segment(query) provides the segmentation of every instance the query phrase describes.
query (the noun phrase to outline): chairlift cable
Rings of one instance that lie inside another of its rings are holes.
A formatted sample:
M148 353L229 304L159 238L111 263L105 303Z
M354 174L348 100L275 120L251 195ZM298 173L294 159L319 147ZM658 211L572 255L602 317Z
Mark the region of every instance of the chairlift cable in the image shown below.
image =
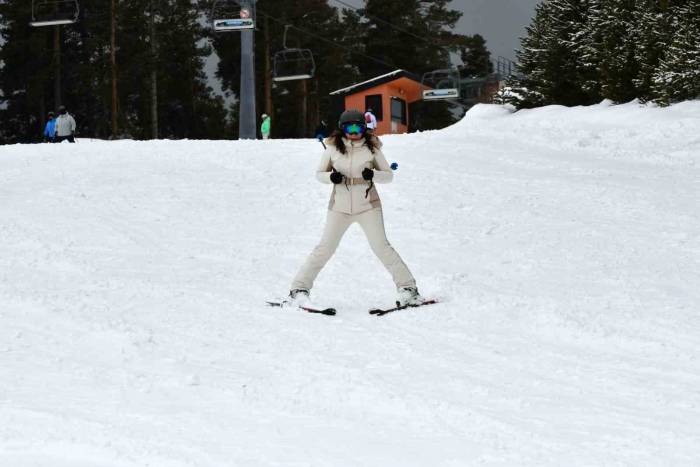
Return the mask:
M348 48L334 41L294 25L289 24L289 22L277 18L262 10L258 9L258 13L262 14L273 21L297 30L302 33L343 49L347 51ZM361 56L388 67L392 71L401 68L393 64L363 53L350 50L349 53L355 54ZM466 109L467 107L453 98L445 99L446 102Z
M380 17L368 14L365 9L356 7L342 0L333 0L334 2L350 8L366 18L371 19L386 25L395 30L416 38L429 45L448 53L448 57L452 52L451 49L443 45L439 45L406 29L400 27ZM443 98L435 100L442 100L461 107L466 108L465 106L461 104L453 98ZM422 74L421 84L423 87L426 77L435 72L435 71ZM451 68L459 70L458 66L453 65ZM456 81L459 82L459 75Z
M367 18L373 19L384 24L385 24L391 28L403 33L407 34L420 40L429 45L446 50L449 53L451 53L450 49L442 45L438 45L429 40L410 31L397 26L382 18L372 15L366 13L365 9L359 8L352 5L342 0L331 0L337 3L350 8L356 11Z
M309 36L343 49L350 53L361 56L388 67L393 71L400 68L396 65L371 56L364 53L352 50L348 50L348 48L332 40L326 38L294 25L289 24L289 22L277 18L262 10L258 9L257 11L272 20L283 25L288 25L292 28L297 30Z

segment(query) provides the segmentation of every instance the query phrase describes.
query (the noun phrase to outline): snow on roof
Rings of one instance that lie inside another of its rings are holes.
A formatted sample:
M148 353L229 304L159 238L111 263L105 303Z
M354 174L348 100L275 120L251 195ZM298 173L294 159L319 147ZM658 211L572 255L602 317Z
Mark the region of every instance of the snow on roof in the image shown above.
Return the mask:
M389 78L396 77L407 77L416 81L420 81L418 77L402 69L396 69L398 70L379 76L373 78L369 80L359 83L331 92L330 95L334 95L347 94L358 88L369 88L371 84L377 82L376 86L383 83L382 82L390 81Z

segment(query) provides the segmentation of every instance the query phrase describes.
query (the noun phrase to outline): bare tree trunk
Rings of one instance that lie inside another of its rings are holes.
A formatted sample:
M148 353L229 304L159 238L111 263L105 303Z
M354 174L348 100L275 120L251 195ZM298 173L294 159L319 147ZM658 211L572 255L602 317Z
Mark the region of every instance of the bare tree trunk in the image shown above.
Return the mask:
M153 5L155 0L150 0L150 41L151 63L151 136L154 140L158 138L158 106L157 83L157 54L156 33L154 13Z
M61 42L60 25L54 26L53 47L54 84L54 99L55 111L62 105L62 97L61 93L62 89L61 72Z
M267 14L265 17L264 29L265 51L265 79L264 83L265 103L265 113L272 118L273 114L272 87L271 59L270 44L270 36L269 25L270 23Z
M116 47L116 8L117 0L111 0L111 61L112 83L112 103L111 107L112 139L116 139L118 133L117 116L118 109L117 78Z
M46 124L46 118L47 114L46 107L44 91L42 89L39 103L40 107L40 128L42 141L45 137L44 132Z
M306 79L301 79L301 96L301 114L300 119L302 126L302 130L299 136L303 138L307 136L308 130L308 85Z
M314 81L315 85L315 122L312 122L312 125L317 125L323 120L321 117L320 107L321 107L319 88L319 79L317 76Z

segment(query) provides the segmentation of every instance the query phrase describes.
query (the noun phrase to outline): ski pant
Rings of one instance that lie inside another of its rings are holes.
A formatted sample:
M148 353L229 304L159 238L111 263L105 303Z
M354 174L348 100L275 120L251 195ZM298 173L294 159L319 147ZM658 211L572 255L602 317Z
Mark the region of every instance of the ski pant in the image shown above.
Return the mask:
M55 137L55 141L56 143L60 143L64 141L64 140L68 140L71 143L75 143L74 136L72 135L68 135L66 136L57 136Z
M292 282L291 289L303 289L310 290L318 274L334 253L342 237L352 223L356 222L360 225L368 239L371 249L380 260L391 275L397 288L416 286L415 279L401 258L387 240L384 227L382 207L378 207L361 213L352 215L329 210L325 227L320 242L314 249Z

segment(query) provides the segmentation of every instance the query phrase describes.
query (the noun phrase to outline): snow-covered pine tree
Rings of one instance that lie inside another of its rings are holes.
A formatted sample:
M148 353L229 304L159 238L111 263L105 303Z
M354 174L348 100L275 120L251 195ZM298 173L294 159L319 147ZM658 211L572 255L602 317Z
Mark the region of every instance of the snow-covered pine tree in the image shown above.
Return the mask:
M547 78L544 65L547 54L545 37L551 15L549 2L544 2L537 5L535 9L535 14L530 25L526 27L527 36L520 38L521 46L517 52L518 68L521 75L512 77L508 80L505 91L500 92L496 97L496 103L512 104L519 108L531 108L546 104L546 97L540 90L544 88Z
M637 76L633 81L634 85L637 90L637 97L644 102L655 98L652 87L654 74L657 70L661 58L670 45L671 36L670 25L670 16L669 0L636 0L634 19L633 39L635 44L635 60L638 64L638 71Z
M653 77L653 90L659 102L663 104L668 104L679 101L700 98L700 0L688 0L680 5L672 6L671 18L672 40Z
M600 16L600 2L596 0L592 0L588 2L585 21L582 29L573 40L575 49L579 62L579 79L582 89L598 100L602 99L601 95L600 70L601 55L600 48L600 40L598 32L596 29L597 23L591 20Z
M636 0L591 0L589 14L583 48L587 71L594 65L597 69L597 79L602 97L610 99L616 102L625 102L637 98L637 91L633 82L637 78L639 67L635 55L636 51L634 34L635 26L635 7ZM587 87L593 84L588 80Z
M531 24L527 29L527 36L521 39L521 48L518 53L519 70L523 76L515 79L510 83L515 98L513 103L522 108L549 104L576 105L593 103L598 100L597 93L583 87L583 69L580 53L580 44L585 28L589 5L589 0L545 0L536 7L535 16Z

